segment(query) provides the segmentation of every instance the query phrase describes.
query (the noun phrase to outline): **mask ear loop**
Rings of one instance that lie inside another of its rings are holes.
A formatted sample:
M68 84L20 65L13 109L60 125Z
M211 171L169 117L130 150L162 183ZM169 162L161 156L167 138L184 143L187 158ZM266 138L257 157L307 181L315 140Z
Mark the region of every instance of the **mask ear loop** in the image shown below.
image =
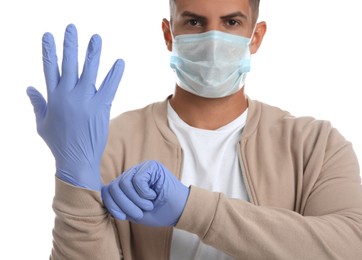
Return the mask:
M256 22L253 29L249 42L250 45L252 41L255 33L256 31L257 26L258 22Z
M175 40L174 33L173 35L173 30L170 22L170 32L172 40L173 41Z

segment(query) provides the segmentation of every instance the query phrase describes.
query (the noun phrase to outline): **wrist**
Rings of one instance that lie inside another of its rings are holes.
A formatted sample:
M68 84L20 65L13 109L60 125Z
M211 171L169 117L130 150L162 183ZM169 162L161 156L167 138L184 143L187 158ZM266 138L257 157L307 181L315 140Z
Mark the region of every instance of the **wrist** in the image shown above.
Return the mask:
M57 167L56 172L56 176L63 181L68 183L74 186L88 189L98 191L100 191L102 186L99 167L95 168L91 167L82 167L81 165L77 165L77 167Z
M187 201L189 196L190 191L190 187L188 187L182 184L182 193L181 191L179 198L180 196L180 200L179 202L181 206L180 208L180 212L173 226L176 226L178 222L181 217L186 206Z

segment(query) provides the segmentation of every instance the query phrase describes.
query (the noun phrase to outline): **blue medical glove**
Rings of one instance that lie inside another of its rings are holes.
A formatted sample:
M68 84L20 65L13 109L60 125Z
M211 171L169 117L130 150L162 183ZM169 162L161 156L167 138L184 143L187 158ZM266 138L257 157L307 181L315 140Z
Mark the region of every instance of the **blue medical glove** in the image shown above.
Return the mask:
M116 218L120 220L129 220L141 224L152 226L174 226L178 221L182 213L189 195L189 188L183 184L159 162L155 161L146 161L129 169L108 185L102 188L102 196L104 204L110 213Z
M105 78L98 90L95 86L101 51L101 38L97 34L91 37L88 47L82 74L78 78L78 43L76 26L69 24L65 31L62 66L62 76L59 72L55 45L53 36L49 33L44 34L42 40L43 66L47 90L47 102L38 90L32 87L27 88L27 93L33 106L35 113L38 133L46 143L54 156L56 164L56 176L73 185L99 191L102 186L100 175L100 162L107 140L111 105L122 76L124 68L124 60L117 60Z

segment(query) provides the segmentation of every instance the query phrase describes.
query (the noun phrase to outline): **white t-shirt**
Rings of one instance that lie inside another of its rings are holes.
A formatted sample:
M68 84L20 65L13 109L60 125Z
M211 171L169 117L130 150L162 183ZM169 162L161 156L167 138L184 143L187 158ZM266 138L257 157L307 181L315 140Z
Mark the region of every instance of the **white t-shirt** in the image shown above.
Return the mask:
M246 121L247 115L247 110L240 116L230 123L216 130L207 130L191 127L182 120L168 103L168 119L170 127L177 137L183 151L184 158L183 165L183 169L181 181L187 186L192 185L212 191L225 193L228 197L241 199L249 201L242 175L240 165L238 151L237 151L241 133ZM171 249L171 260L197 259L220 260L232 259L231 257L204 243L194 234L174 228Z

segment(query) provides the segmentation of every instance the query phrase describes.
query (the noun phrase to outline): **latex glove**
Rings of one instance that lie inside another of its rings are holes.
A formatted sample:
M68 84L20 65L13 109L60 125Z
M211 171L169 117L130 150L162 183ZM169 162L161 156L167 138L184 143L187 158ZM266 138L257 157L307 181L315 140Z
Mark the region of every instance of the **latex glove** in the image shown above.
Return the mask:
M43 138L54 156L56 164L56 176L73 185L100 191L102 184L100 176L100 162L107 140L111 105L122 76L124 68L124 60L117 60L108 73L98 90L95 87L101 51L101 38L97 34L91 37L88 47L82 74L78 78L78 40L76 27L71 23L65 30L62 67L62 75L60 75L57 60L56 49L53 36L49 33L44 34L42 40L43 66L47 89L48 104L43 96L33 86L26 89L35 112L38 134Z
M129 220L141 224L152 226L174 226L178 221L182 213L189 195L189 188L183 184L159 162L155 161L146 161L129 169L108 185L102 188L102 193L103 203L111 214L116 218L120 220Z

